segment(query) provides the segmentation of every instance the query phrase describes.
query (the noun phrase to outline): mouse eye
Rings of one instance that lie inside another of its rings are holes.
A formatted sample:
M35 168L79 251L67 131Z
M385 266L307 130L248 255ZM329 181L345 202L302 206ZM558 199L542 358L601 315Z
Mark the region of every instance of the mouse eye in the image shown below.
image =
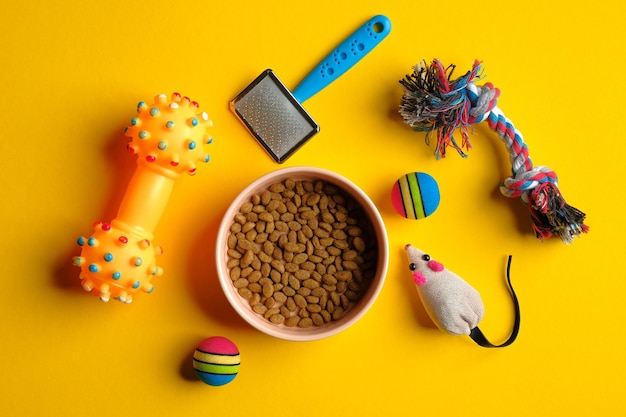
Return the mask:
M429 255L428 254L424 254L422 257L423 260L425 261L429 261L431 259Z
M409 268L411 271L415 271L417 268L416 264L415 263L411 263L409 266Z

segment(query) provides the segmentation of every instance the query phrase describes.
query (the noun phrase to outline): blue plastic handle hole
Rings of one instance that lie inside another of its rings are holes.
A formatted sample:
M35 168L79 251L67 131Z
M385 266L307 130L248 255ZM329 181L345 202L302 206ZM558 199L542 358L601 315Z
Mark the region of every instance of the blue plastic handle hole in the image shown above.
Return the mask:
M376 33L382 33L384 29L384 25L382 23L378 22L373 25L373 31Z
M343 61L344 60L347 58L347 54L345 52L341 52L340 57Z
M357 46L357 48L359 51L363 51L365 48L364 44L363 43L359 43Z
M330 76L332 76L334 73L334 69L332 68L328 68L327 70L327 74Z

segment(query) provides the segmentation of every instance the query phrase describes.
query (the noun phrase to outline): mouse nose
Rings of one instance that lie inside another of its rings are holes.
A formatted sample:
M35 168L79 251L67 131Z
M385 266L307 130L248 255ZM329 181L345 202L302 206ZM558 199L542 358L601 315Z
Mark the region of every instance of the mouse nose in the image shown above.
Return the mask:
M406 244L405 246L405 250L406 250L411 247L411 244Z

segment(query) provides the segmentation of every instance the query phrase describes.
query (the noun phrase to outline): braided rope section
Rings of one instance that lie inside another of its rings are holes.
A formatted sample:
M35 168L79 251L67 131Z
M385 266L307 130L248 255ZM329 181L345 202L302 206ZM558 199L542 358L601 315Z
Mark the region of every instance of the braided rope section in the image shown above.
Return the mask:
M447 148L452 147L463 157L467 156L466 151L471 148L469 137L473 125L485 121L492 130L496 132L506 147L512 168L512 175L504 180L500 186L500 190L506 197L518 197L529 206L535 234L541 240L557 235L566 243L572 242L573 238L589 231L584 222L586 214L566 203L558 188L558 178L555 172L544 166L534 167L522 135L496 105L501 92L490 83L478 86L472 81L482 79L482 69L479 61L475 61L471 70L461 77L453 79L454 65L445 68L440 61L434 60L430 66L423 61L416 65L413 72L400 81L404 91L399 111L405 122L416 131L426 132L426 143L430 144L431 135L436 132L437 142L435 153L437 159L445 157ZM454 136L456 131L461 135L460 144Z

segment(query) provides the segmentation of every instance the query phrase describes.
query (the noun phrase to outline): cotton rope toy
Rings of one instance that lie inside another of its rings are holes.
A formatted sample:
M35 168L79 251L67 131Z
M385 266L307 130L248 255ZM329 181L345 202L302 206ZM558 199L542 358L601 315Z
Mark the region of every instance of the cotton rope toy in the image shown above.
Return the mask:
M137 110L138 114L124 132L131 140L127 147L129 152L138 156L136 170L126 190L115 219L109 223L99 222L94 223L94 233L88 238L81 236L77 242L82 249L80 256L73 257L73 264L81 268L80 278L84 289L91 292L105 302L112 298L128 303L132 302L134 294L140 291L148 293L153 290L151 278L162 274L162 268L156 265L156 257L162 253L161 247L153 244L153 233L165 209L176 181L182 173L196 174L196 162L209 162L209 157L203 146L212 142L207 132L212 123L207 114L199 111L199 104L175 92L169 101L165 94L157 95L152 106L140 101Z
M505 342L499 345L495 345L489 341L478 327L479 322L483 319L485 309L480 294L467 282L422 251L409 244L405 246L410 270L420 298L428 314L439 329L454 335L468 335L480 346L492 348L508 346L516 340L520 326L520 309L518 300L511 284L510 275L511 258L509 255L506 274L508 285L514 302L515 312L515 320L511 335Z
M435 154L438 159L446 156L447 147L452 146L463 158L470 147L469 134L472 125L486 120L490 128L498 134L506 146L512 166L512 176L504 180L499 190L507 197L519 197L529 206L536 236L541 240L557 235L566 243L570 243L577 236L588 231L588 226L584 225L585 213L567 204L559 191L555 172L544 166L534 167L521 134L497 106L500 91L489 82L479 87L472 81L482 79L482 68L479 61L475 61L472 69L462 76L453 80L454 64L445 68L440 61L435 59L429 67L424 60L416 65L412 74L407 75L400 82L404 90L399 111L405 122L415 130L427 132L426 143L430 143L430 133L437 131L437 142ZM461 143L459 144L454 136L456 130L460 131Z

